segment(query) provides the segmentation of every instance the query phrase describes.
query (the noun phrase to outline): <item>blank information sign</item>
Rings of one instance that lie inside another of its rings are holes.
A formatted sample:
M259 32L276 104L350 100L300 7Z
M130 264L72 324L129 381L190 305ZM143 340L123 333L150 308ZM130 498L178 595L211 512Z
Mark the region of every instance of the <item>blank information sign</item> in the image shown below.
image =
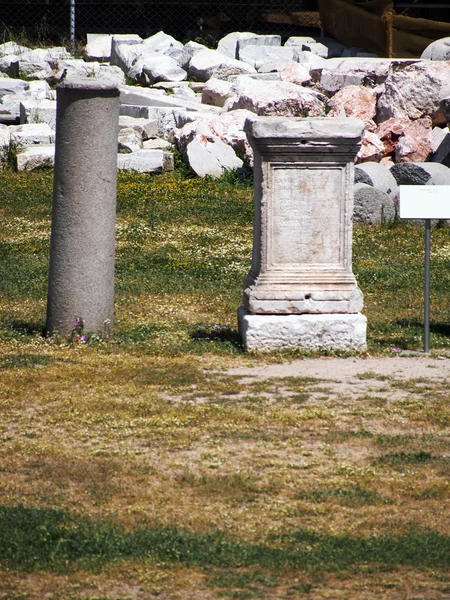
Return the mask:
M403 219L450 219L450 186L442 185L437 186L429 185L401 185L399 188L399 216Z

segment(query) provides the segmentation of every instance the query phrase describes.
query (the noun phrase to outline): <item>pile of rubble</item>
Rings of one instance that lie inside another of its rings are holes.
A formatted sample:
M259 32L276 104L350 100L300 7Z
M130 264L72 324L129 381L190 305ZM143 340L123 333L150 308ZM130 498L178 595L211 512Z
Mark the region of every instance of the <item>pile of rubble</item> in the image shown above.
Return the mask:
M178 149L192 172L200 176L220 176L226 168L251 167L253 158L243 128L246 118L255 115L309 117L322 116L353 116L365 121L365 132L357 161L355 196L355 219L365 221L390 220L395 214L396 186L400 183L411 183L418 179L430 184L450 184L450 48L449 39L434 42L419 59L389 59L376 57L357 48L346 48L334 40L291 36L283 46L280 36L237 32L224 36L215 51L195 42L183 44L162 32L146 39L133 35L89 35L84 59L74 59L63 47L32 50L11 42L0 45L0 148L16 148L18 169L31 169L53 162L56 112L55 85L62 79L81 75L115 82L119 85L121 101L118 148L118 167L145 172L156 172L173 168L172 146Z

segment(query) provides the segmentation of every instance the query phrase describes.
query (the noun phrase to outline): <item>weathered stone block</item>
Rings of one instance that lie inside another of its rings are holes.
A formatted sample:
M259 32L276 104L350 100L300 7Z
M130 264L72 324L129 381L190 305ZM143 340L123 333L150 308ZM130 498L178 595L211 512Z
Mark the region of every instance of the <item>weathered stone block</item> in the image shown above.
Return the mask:
M366 317L360 314L330 314L312 315L308 314L296 315L263 315L251 314L241 306L238 313L239 327L245 348L250 351L271 351L286 348L325 349L358 350L366 350L366 335L367 321Z

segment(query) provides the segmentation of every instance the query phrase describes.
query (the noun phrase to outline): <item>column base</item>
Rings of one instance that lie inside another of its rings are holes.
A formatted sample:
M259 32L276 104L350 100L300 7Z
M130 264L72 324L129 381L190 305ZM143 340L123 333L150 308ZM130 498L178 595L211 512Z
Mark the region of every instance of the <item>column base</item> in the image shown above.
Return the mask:
M367 318L360 313L352 314L307 314L275 315L261 315L249 313L242 305L238 310L239 330L246 350L255 351L268 351L286 348L357 350L363 350L367 348L366 337Z

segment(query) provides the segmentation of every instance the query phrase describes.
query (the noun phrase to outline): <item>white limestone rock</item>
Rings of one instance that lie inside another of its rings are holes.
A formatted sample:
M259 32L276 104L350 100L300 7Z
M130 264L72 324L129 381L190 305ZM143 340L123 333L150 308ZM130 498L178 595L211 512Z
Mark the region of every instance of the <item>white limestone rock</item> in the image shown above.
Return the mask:
M26 123L47 123L52 130L56 130L56 111L57 105L56 101L45 99L26 99L21 102L25 115Z
M450 61L450 37L446 37L435 41L428 45L421 55L421 59L424 59L436 61Z
M129 170L144 173L157 173L174 169L173 154L162 150L147 150L143 149L129 154L118 154L118 170Z
M0 104L0 124L5 125L18 125L25 122L25 117L23 112L21 108L20 100L19 102L8 105L7 106Z
M435 162L443 164L448 167L450 167L450 133L448 128L442 129L438 128L434 128L433 131L432 149L433 153L430 158L430 162ZM438 136L437 131L441 132Z
M211 77L206 83L202 91L202 103L219 107L223 107L227 100L235 95L235 91L232 82L223 80L213 77Z
M21 124L26 122L26 116L21 102L26 98L25 93L21 94L8 94L2 97L2 101L0 105L1 122L11 125L12 124Z
M1 73L13 78L18 78L20 73L19 68L19 58L15 55L9 55L1 56L0 54L0 73Z
M31 50L21 55L19 59L19 73L21 77L24 77L36 79L43 79L49 76L52 70L56 69L60 61L70 58L70 55L64 47L56 47L52 48Z
M160 137L167 138L171 137L173 130L185 124L184 123L180 124L179 116L179 112L186 112L182 109L177 110L177 109L166 107L157 107L122 104L120 108L120 115L131 117L135 119L151 120L156 122L156 135ZM197 113L188 113L194 115ZM192 120L195 119L193 115Z
M51 99L51 89L47 81L41 80L33 80L28 82L29 84L28 90L24 94L26 97L28 94L33 98L37 100L47 99Z
M51 79L58 82L64 74L65 79L70 80L71 78L84 77L99 79L120 85L125 84L125 73L117 66L112 66L108 64L104 64L97 62L86 62L80 59L67 59L59 62L56 70L52 72Z
M29 51L20 55L20 62L46 62L53 68L58 61L67 59L71 57L70 53L66 49L66 48L62 46L60 47L40 48Z
M319 42L310 43L312 42L307 42L302 45L302 50L307 50L325 59L329 58L329 50L327 46Z
M147 140L150 138L157 136L158 126L157 120L153 119L154 120L139 118L135 118L123 115L119 115L119 131L123 129L127 129L131 128L139 135L142 140Z
M178 98L185 99L196 102L201 102L201 95L194 92L191 88L187 86L182 86L184 87L175 88L173 92L173 97Z
M110 64L120 67L124 73L128 73L129 69L133 66L134 61L141 55L143 51L142 38L137 35L131 35L126 34L122 35L113 35L111 43L111 53Z
M266 75L271 74L271 75L275 74L279 75L279 79L282 80L280 73L286 69L292 64L291 60L285 59L287 60L280 60L272 62L264 63L258 68L258 74Z
M142 136L133 128L125 128L119 128L118 139L118 146L119 152L130 153L135 152L142 149L143 145Z
M296 62L291 62L281 70L280 75L282 81L293 83L297 85L302 85L307 83L311 81L311 77L307 68L303 65Z
M248 45L239 50L239 60L243 61L258 70L268 63L272 63L278 61L293 61L296 55L294 52L293 47L270 46L252 45Z
M19 79L5 78L0 78L0 99L7 95L12 94L20 94L25 91L29 89L29 83L25 81Z
M388 75L391 59L365 58L333 58L327 60L326 64L318 65L311 65L310 72L312 77L321 87L325 91L333 94L345 86L354 85L370 87L375 87L383 83L386 79Z
M84 60L88 62L105 62L110 61L111 56L112 36L111 34L91 34L87 33L87 43L84 54Z
M5 56L10 55L19 56L25 53L30 51L30 48L22 45L20 45L13 41L0 44L0 56Z
M242 167L243 163L236 155L233 149L219 139L208 140L207 138L197 136L186 146L185 157L190 170L198 176L203 177L207 175L218 178L222 175L225 169L236 169Z
M188 74L190 78L200 81L206 81L212 77L222 78L223 79L232 75L241 74L256 73L256 70L251 66L238 60L230 58L217 51L206 49L199 52L193 56L189 64Z
M153 150L155 149L168 151L174 146L170 142L164 139L160 138L156 138L152 139L148 139L143 142L143 148L149 150Z
M292 36L287 39L287 40L284 45L285 47L294 46L301 48L305 44L310 43L314 43L316 42L315 38L308 36Z
M238 312L239 328L245 348L250 351L266 352L286 348L329 349L356 350L366 350L366 338L367 318L361 314L326 314L314 315L310 314L272 315L263 315L251 314L241 307Z
M38 123L36 124L26 124L14 126L10 126L11 137L11 141L14 141L21 148L32 146L36 144L53 144L55 139L55 131L51 129L47 123Z
M437 127L433 127L431 134L431 149L434 154L438 149L442 143L449 134L449 130L448 127L444 127L444 128L436 126Z
M176 48L182 50L184 45L173 37L167 34L161 31L143 40L143 45L147 48L145 49L150 51L164 53L168 51L173 48Z
M40 145L27 147L24 151L17 154L17 167L18 171L29 171L45 167L53 167L55 158L55 146L52 144L38 144Z
M331 65L335 64L333 59L325 59L311 52L306 50L302 51L298 50L296 60L300 63L307 68L311 75L314 76L314 81L320 82L321 70L324 69L328 69Z
M277 35L260 35L250 32L232 32L220 40L217 47L217 51L230 58L237 59L239 58L239 50L248 45L281 46L281 37Z
M198 43L194 41L188 41L184 46L181 52L171 56L177 61L178 66L187 71L191 60L194 55L203 50L208 48L202 44Z
M253 37L239 38L237 41L236 50L236 54L235 58L239 58L240 54L243 50L245 48L251 45L252 46L277 47L281 47L281 36L277 35L263 34L254 34Z
M53 70L48 63L44 62L33 62L29 61L25 62L19 61L19 76L30 79L40 79L42 80L51 77Z
M229 110L245 109L262 116L304 116L317 117L325 115L325 96L317 92L288 82L256 81L242 77L236 99L230 99L225 107Z
M168 56L160 52L144 52L134 63L127 73L129 77L135 81L151 85L160 81L182 81L187 79L187 72L180 68L175 60Z
M215 114L219 114L219 109L211 106L203 105L193 100L166 95L163 90L136 87L123 85L125 86L119 86L120 92L120 100L121 104L146 106L161 107L177 109L181 108L188 111L201 112L206 112Z
M378 121L385 121L393 117L407 117L413 120L429 116L432 120L433 125L445 124L446 119L440 106L440 100L449 88L450 74L450 62L444 61L427 61L421 60L416 62L406 61L393 61L389 69L388 76L385 83L385 90L378 100Z

